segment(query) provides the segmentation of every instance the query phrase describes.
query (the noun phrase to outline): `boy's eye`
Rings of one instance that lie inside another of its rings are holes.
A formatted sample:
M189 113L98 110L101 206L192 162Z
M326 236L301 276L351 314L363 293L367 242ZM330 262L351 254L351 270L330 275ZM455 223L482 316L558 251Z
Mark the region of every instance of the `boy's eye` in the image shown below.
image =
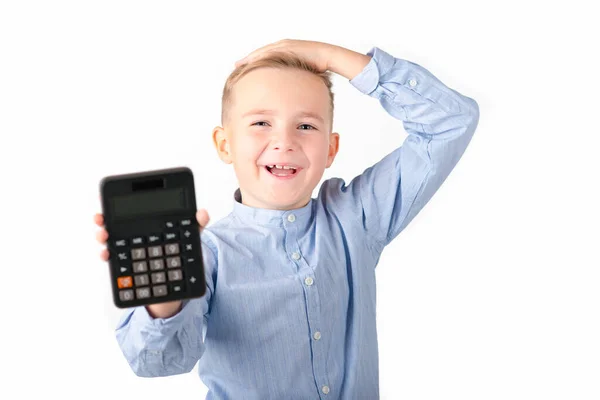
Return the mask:
M264 121L259 121L254 123L253 122L252 126L259 124L264 124L262 123L266 124L266 122ZM258 125L261 126L265 126L263 125Z
M310 128L311 129L317 129L315 128L311 125L307 124L303 124L299 126L306 126Z

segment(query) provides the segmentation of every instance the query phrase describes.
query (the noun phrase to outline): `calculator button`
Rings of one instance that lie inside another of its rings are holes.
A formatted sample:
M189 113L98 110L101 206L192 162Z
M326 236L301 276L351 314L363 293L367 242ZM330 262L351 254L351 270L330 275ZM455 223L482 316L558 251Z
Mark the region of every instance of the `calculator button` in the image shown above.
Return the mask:
M142 236L138 236L131 239L131 244L133 245L137 245L144 244L144 238Z
M169 221L165 222L165 227L168 228L173 228L175 227L175 223L172 221Z
M123 260L128 260L129 258L127 254L127 252L121 252L117 254L117 255L118 260L125 261Z
M140 288L136 289L136 294L138 299L149 298L151 295L150 288L148 287L143 287L145 288Z
M174 270L170 270L168 271L168 275L169 281L174 281L181 280L183 279L182 270L178 269Z
M181 258L177 256L178 257L173 257L167 258L167 264L168 268L174 268L181 267Z
M165 254L168 255L179 254L179 244L177 243L172 243L165 246Z
M157 285L159 286L154 286L153 289L154 296L165 296L167 293L167 289L166 285Z
M137 248L131 250L131 255L133 260L137 260L146 258L146 252L145 248Z
M159 283L163 283L166 281L166 277L164 272L157 272L151 274L152 283L154 284Z
M113 242L114 246L118 248L122 247L126 247L128 243L127 244L127 240L123 239L118 239Z
M153 234L148 237L148 243L151 244L158 242L161 240L160 236L157 234Z
M149 278L147 274L143 274L145 275L138 275L134 276L135 285L138 286L144 286L149 284Z
M147 270L147 263L148 262L144 261L133 262L133 272L135 273L146 272Z
M192 222L192 219L184 219L180 221L180 226L190 226Z
M150 263L150 269L156 271L154 270L159 270L164 269L164 260L162 259L159 259L155 260L151 260Z
M123 276L125 277L121 277L117 278L118 288L128 288L133 286L131 276Z
M163 255L162 247L160 246L153 246L148 248L149 257L159 257Z
M179 284L179 283L177 284L172 284L171 287L171 292L181 293L185 291L185 287L183 284Z
M186 243L184 248L185 252L192 252L193 250L193 244L191 243Z
M186 230L183 231L183 236L185 236L185 238L189 238L191 235L191 231L186 229Z
M127 274L131 273L129 271L129 266L124 266L124 265L119 267L119 272L121 275L127 273Z
M166 242L167 241L179 239L179 236L177 232L168 232L164 234L164 238Z
M121 301L128 301L133 300L134 297L132 289L126 289L128 290L123 290L119 291L119 297Z

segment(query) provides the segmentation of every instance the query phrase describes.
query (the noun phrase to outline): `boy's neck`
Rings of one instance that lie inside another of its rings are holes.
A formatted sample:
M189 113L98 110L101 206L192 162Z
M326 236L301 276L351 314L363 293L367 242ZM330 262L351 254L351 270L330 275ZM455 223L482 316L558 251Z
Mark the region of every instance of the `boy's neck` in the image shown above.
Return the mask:
M259 202L249 201L248 198L249 196L244 197L241 189L236 189L235 199L236 201L248 207L257 209L261 209L277 211L288 211L297 209L305 207L310 201L310 197L299 202L293 205L283 206L282 207L263 204Z

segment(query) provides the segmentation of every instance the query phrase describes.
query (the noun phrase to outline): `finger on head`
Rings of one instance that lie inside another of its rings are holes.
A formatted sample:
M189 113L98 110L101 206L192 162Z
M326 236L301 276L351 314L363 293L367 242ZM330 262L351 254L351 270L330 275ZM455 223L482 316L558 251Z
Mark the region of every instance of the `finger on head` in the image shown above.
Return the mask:
M251 61L257 58L261 54L269 50L278 46L280 42L274 42L276 43L271 43L254 50L249 53L241 59L235 62L236 67L238 67Z

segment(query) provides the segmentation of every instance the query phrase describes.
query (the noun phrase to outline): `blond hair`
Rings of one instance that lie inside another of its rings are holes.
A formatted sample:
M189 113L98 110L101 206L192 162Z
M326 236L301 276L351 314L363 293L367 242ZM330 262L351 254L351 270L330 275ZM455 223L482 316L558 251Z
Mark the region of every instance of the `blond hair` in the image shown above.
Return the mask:
M228 119L229 110L232 104L232 90L236 83L244 76L255 69L267 67L284 69L285 68L295 69L309 72L319 77L325 85L329 93L330 117L330 124L329 129L331 130L332 126L334 106L334 94L332 91L332 86L331 75L329 71L321 72L316 66L292 53L288 52L271 52L259 59L247 63L238 67L230 74L225 83L222 96L221 124L224 124Z

